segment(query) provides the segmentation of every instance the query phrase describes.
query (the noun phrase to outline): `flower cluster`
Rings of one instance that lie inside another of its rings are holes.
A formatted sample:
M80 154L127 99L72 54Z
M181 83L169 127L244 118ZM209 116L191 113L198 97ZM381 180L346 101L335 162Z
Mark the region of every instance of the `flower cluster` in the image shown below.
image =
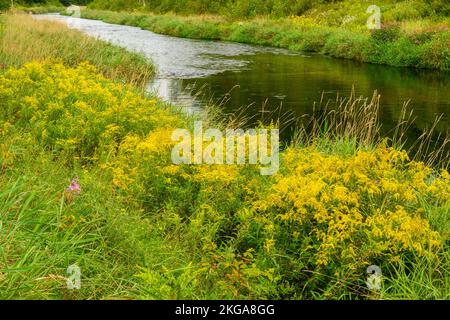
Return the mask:
M353 157L347 158L334 155L324 155L312 149L300 150L291 149L286 152L284 160L285 170L262 199L253 204L254 209L265 215L269 214L295 239L306 230L310 241L308 250L315 252L312 261L316 266L323 266L345 262L360 267L379 257L391 257L409 251L422 253L424 248L431 249L442 244L442 237L432 229L423 212L422 205L424 201L431 203L443 205L450 199L450 181L445 171L439 176L434 175L432 170L422 164L408 161L406 153L380 146L374 151L361 151ZM288 242L281 245L292 245Z
M176 124L180 122L180 118L175 116L161 106L157 106L157 101L143 97L131 88L118 83L113 83L97 73L94 67L86 63L82 64L75 68L67 68L60 64L45 64L34 62L26 64L22 69L9 69L0 79L0 121L8 121L13 125L32 127L40 142L47 147L62 151L69 156L90 159L98 154L100 150L113 147L121 142L129 133L144 136L160 125L169 123Z

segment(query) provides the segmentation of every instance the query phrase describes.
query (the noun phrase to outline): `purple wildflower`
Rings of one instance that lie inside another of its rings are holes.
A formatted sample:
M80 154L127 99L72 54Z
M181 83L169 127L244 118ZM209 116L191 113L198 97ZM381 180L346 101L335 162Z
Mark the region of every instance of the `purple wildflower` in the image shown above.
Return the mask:
M76 195L80 194L81 190L81 188L79 184L77 179L73 179L70 185L66 190L68 192L78 194Z

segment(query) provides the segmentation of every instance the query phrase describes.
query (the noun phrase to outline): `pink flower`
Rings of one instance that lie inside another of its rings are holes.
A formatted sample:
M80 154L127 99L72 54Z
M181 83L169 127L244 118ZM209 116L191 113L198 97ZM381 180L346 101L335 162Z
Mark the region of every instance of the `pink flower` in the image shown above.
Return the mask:
M78 195L81 191L81 188L78 182L78 179L73 179L70 185L66 190L68 192L74 193Z

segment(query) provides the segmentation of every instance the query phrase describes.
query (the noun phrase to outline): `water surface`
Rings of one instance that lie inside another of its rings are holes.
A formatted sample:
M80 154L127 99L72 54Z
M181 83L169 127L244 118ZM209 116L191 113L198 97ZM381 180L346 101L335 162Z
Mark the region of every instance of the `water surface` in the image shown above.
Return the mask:
M435 71L388 67L332 58L317 54L307 54L278 49L233 43L185 39L161 35L134 27L109 24L99 21L45 14L34 17L38 19L55 19L66 22L72 27L103 40L143 54L154 62L158 70L155 78L149 85L148 90L154 92L167 101L186 108L192 112L202 109L205 105L230 93L230 100L222 106L225 112L232 113L246 106L245 115L258 120L270 110L281 108L282 112L290 112L294 118L300 118L305 114L311 114L314 103L321 99L322 94L331 99L335 98L338 93L343 96L349 95L353 87L358 95L371 96L376 89L381 96L381 107L380 114L384 132L387 133L395 124L404 103L409 100L409 107L413 109L416 119L409 132L410 140L414 140L422 129L430 125L438 115L444 114L437 129L441 132L448 130L450 122L450 74ZM200 87L204 94L197 94ZM278 117L278 111L273 117Z

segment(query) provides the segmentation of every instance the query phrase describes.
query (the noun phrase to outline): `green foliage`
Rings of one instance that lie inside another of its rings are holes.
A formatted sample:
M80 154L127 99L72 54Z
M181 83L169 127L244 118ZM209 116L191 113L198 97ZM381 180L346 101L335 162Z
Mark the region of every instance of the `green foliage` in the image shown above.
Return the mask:
M9 8L13 2L15 7L49 7L54 6L52 7L59 6L82 5L86 5L92 2L92 0L12 0L14 1L8 0L0 0L0 10Z
M440 15L449 16L450 14L450 3L446 0L425 0L425 3L430 6L435 13Z
M386 25L382 27L384 28L372 30L371 35L373 40L378 43L394 42L394 41L398 40L399 37L401 32L400 27L397 25Z
M360 8L358 15L365 16L365 11L370 4L364 2L352 0L331 1L323 0L220 0L216 1L200 0L95 0L89 5L92 9L115 10L132 10L149 11L159 13L164 13L171 12L185 14L218 14L235 18L247 18L262 15L268 15L276 17L285 17L293 15L300 15L314 8L317 13L328 18L341 20L345 16L354 13L356 8ZM447 0L422 0L404 1L382 0L378 4L382 9L382 14L391 19L398 20L402 20L410 18L417 18L434 14L447 16L450 8Z
M10 0L0 0L0 11L2 11L6 10L10 8L11 2Z
M367 17L367 3L355 0L333 1L305 0L232 0L211 1L197 0L129 0L113 1L95 0L88 7L114 10L109 12L89 9L81 11L84 18L98 19L111 23L135 26L159 33L188 38L231 41L287 48L292 50L320 52L334 57L395 66L448 70L449 61L448 50L448 22L444 19L449 5L444 1L421 0L401 1L384 0L377 4L381 7L382 26L380 30L369 31L366 26ZM172 14L206 14L202 16L181 16ZM153 14L138 13L149 11ZM166 13L157 16L153 13ZM125 10L133 12L117 12ZM440 50L433 52L431 48Z
M221 0L217 1L199 0L164 0L146 1L140 0L116 1L96 0L89 6L96 9L121 10L131 10L135 9L152 11L162 13L170 12L183 13L194 13L198 14L207 13L217 13L235 17L250 17L258 15L263 15L284 16L300 14L311 8L315 4L322 2L317 0L271 0L267 1L263 0Z
M191 127L194 118L181 115L157 100L143 97L133 88L112 82L97 74L92 66L83 64L71 69L60 64L32 62L19 69L12 68L0 75L0 173L0 209L3 214L0 236L0 285L2 298L80 299L130 298L189 299L258 299L371 298L365 284L367 265L376 264L381 267L387 283L382 292L383 297L396 296L415 298L430 297L449 298L444 279L448 250L445 243L447 229L445 225L450 191L450 177L447 171L437 172L421 163L409 161L406 153L385 146L357 148L352 141L335 144L330 136L328 142L302 148L292 147L282 153L280 173L270 177L261 176L257 166L218 165L176 166L171 162L172 132L175 127ZM76 262L82 269L82 289L73 293L65 288L65 268ZM73 177L79 177L81 194L69 194L65 189ZM411 273L424 284L409 283L406 275ZM433 291L425 291L420 285L431 287Z

